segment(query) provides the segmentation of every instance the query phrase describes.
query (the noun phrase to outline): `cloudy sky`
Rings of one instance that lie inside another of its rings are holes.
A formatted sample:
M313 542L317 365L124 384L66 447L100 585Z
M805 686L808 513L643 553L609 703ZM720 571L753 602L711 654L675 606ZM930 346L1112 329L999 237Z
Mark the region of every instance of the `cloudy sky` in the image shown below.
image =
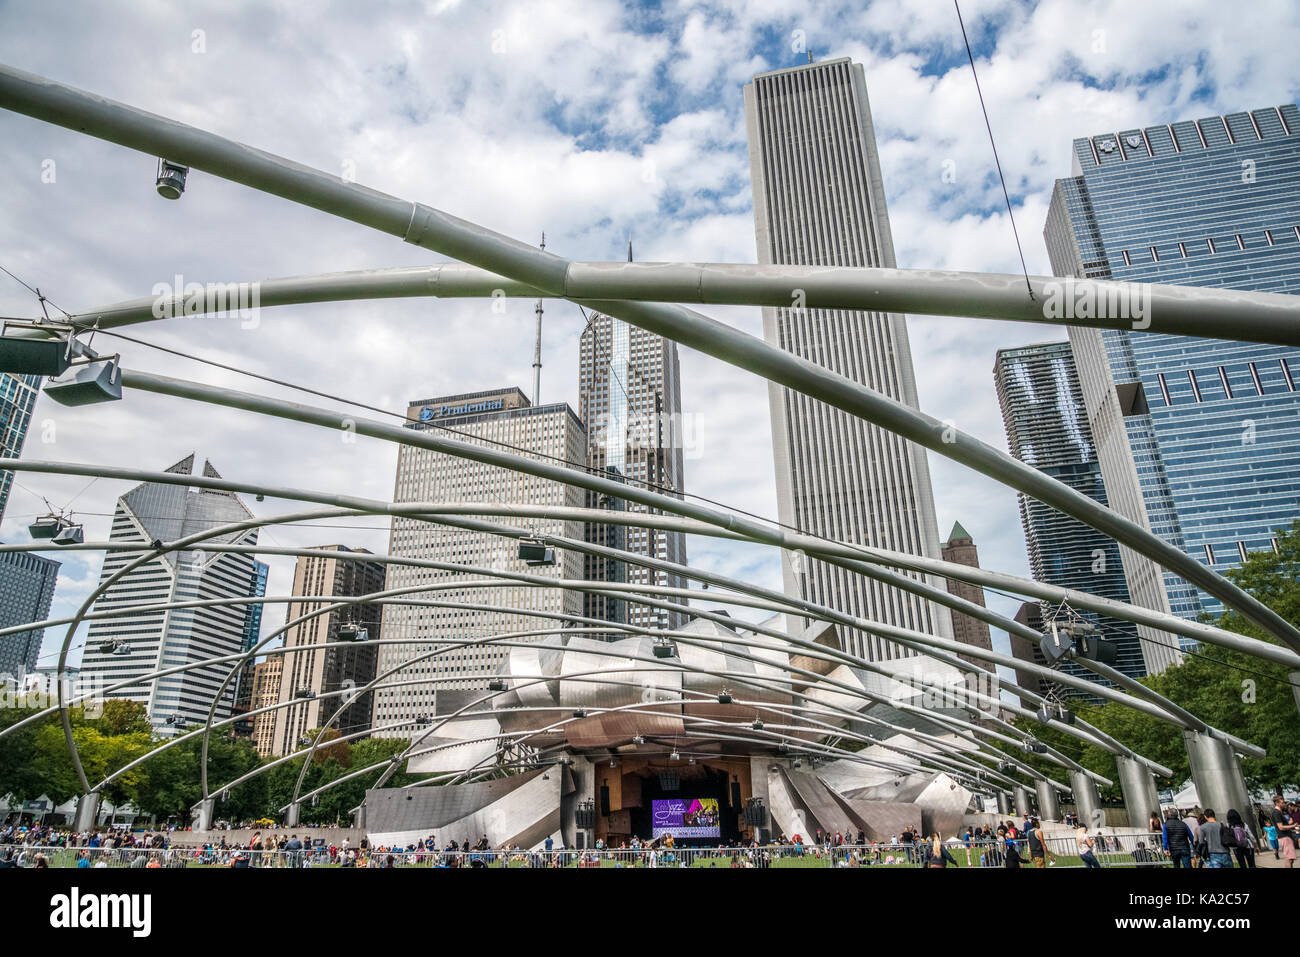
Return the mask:
M535 242L545 230L548 249L575 260L621 259L630 234L639 260L752 262L756 259L741 87L756 72L847 55L865 65L899 266L1011 272L1020 268L956 16L949 0L728 0L637 5L613 2L118 3L0 0L0 61L159 113ZM1259 0L1245 9L1213 0L965 0L963 7L1030 272L1050 272L1041 233L1053 179L1069 174L1072 137L1296 101L1300 82L1300 8L1291 0ZM195 172L179 203L154 194L154 158L0 111L0 262L70 312L149 294L157 283L231 281L437 261L394 238ZM256 329L228 320L170 319L130 330L148 341L397 411L413 398L531 382L533 304L516 300L501 314L484 302L412 300L264 309ZM40 398L24 456L161 469L195 451L229 478L392 498L395 448L207 406L136 393L123 402L70 410ZM687 490L771 517L776 513L765 383L710 358L682 350L683 405L698 425L686 472ZM1005 449L991 372L997 348L1065 337L1063 329L971 319L915 317L909 321L923 409ZM1014 494L931 454L941 538L957 519L975 536L984 566L1028 573ZM25 541L25 524L49 502L74 508L90 539L103 540L121 483L18 474L0 538ZM578 308L555 301L547 305L542 398L577 403ZM690 562L779 588L779 558L768 550L691 540ZM120 344L125 366L293 398L300 395L133 344ZM386 551L387 529L371 519L351 528L273 528L262 541L283 545L350 544ZM98 579L99 560L66 554L53 613L73 611ZM0 315L32 317L36 307L30 292L0 274ZM757 308L712 308L705 312L756 335L762 332ZM288 593L292 560L272 560L271 593ZM250 504L260 515L289 509L270 501ZM1012 613L1016 602L990 595L989 604ZM47 654L63 636L47 632Z

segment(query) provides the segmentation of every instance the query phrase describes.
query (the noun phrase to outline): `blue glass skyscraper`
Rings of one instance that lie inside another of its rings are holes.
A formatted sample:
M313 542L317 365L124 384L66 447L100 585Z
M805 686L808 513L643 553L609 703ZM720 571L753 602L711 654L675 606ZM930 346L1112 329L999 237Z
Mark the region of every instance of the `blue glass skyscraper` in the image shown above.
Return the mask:
M1123 332L1071 326L1070 339L1111 506L1220 573L1239 563L1253 550L1276 548L1276 530L1300 516L1300 349L1160 334L1158 314ZM1044 232L1055 275L1300 294L1300 109L1291 105L1103 134L1073 141L1074 176L1056 182ZM1130 591L1137 603L1188 618L1220 612L1220 603L1127 549L1121 549ZM1224 332L1231 330L1232 315L1223 315Z
M0 455L9 458L19 457L22 452L32 413L40 388L41 376L0 374ZM4 513L13 480L12 471L0 471L0 518Z

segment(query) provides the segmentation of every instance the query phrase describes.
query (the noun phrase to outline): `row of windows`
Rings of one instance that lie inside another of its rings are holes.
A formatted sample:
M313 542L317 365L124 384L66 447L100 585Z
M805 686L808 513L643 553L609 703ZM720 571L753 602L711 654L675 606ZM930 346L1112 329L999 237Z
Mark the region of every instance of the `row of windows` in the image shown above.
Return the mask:
M1202 546L1206 563L1210 565L1238 560L1244 563L1248 560L1250 550L1245 542L1239 540L1235 543L1237 553L1236 557L1225 557L1222 550L1216 553L1216 547L1210 543L1206 543ZM1273 538L1269 541L1274 554L1280 554L1280 547L1277 539Z
M1295 375L1284 357L1279 357L1277 361L1282 377L1275 387L1268 386L1275 381L1276 372L1262 376L1260 366L1255 362L1248 362L1244 368L1218 366L1208 369L1186 369L1187 383L1190 387L1190 395L1195 403L1207 402L1206 393L1212 392L1208 399L1259 396L1297 391ZM1160 372L1157 377L1164 405L1172 406L1189 393L1175 382L1171 383L1168 373ZM1247 383L1240 373L1247 370L1250 376L1249 384L1253 386L1253 392L1246 388ZM1223 396L1218 395L1221 387Z
M1147 247L1143 258L1135 259L1132 253L1127 249L1120 251L1125 266L1131 266L1135 262L1161 262L1161 256L1158 246L1152 245ZM1176 243L1181 259L1187 259L1203 250L1201 240L1195 240L1190 243L1183 241ZM1253 242L1248 243L1246 234L1236 233L1226 248L1230 250L1234 247L1239 250L1254 248ZM1268 246L1276 246L1280 238L1291 238L1284 232L1266 229L1263 232L1264 243ZM1211 237L1205 237L1203 247L1205 251L1213 255L1220 251L1219 244ZM1300 225L1289 227L1296 239L1300 242Z

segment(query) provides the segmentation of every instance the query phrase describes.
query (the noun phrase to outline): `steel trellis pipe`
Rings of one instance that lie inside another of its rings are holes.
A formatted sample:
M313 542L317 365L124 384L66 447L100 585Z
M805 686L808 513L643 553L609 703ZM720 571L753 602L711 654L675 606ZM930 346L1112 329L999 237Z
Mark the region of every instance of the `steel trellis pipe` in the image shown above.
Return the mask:
M569 261L428 206L399 199L227 139L63 84L8 67L0 67L0 106L205 171L400 237L405 241L521 281L551 296L565 299ZM859 384L681 306L644 302L577 299L573 300L679 342L836 407L994 478L1120 541L1222 601L1300 653L1300 630L1253 597L1152 533L1062 483L961 431Z
M419 514L478 514L525 517L564 518L586 521L602 518L612 524L632 524L799 550L866 575L865 563L877 563L1008 591L1022 596L1070 604L1112 617L1237 650L1300 670L1300 656L1288 648L1137 606L998 572L925 557L791 533L756 524L743 532L735 530L730 515L706 509L694 510L691 514L709 513L707 520L652 513L635 513L636 520L617 512L544 506L426 503ZM179 484L339 506L373 514L416 516L406 513L406 503L387 503L338 494L265 486L259 484L110 466L0 458L0 470L83 475L167 484ZM1026 638L1037 637L1003 616L989 617L987 608L984 620ZM679 500L646 492L646 502L665 509L679 508ZM49 550L40 543L0 545L0 551ZM904 589L908 581L919 587L921 583L899 575L899 580L880 578ZM59 547L63 550L98 547L90 543ZM951 604L955 608L965 611L965 605Z
M137 470L127 470L111 468L84 469L77 466L68 466L51 463L38 463L39 470L62 471L89 471L110 473L116 476L129 474L133 478L148 480L150 476L159 475L161 480L180 483L184 478L170 474L141 472ZM409 511L413 506L401 506L382 503L372 503L367 500L348 499L350 508L397 514L404 511ZM1127 753L1149 765L1150 761L1131 754L1124 746L1105 735L1098 730L1084 725L1091 734L1090 739L1100 741L1103 745L1120 753ZM731 581L717 576L703 576L699 573L673 564L670 569L679 571L689 577L703 577L717 584L730 585ZM303 520L312 517L320 517L328 512L304 512L289 516L281 516L278 520L286 520L291 517ZM261 547L255 547L258 552L284 554L307 554L301 550L272 549ZM445 563L408 560L400 560L404 563L423 565L441 568L453 568ZM259 486L245 486L240 483L231 483L221 480L220 485L256 491ZM650 560L640 556L633 556L617 553L624 558L642 564L651 564ZM851 656L846 656L846 663L864 665L871 670L878 670L871 665ZM287 496L307 497L305 493L297 491L276 490L279 494ZM590 550L596 547L561 539L571 547ZM524 581L537 577L520 574L508 574L503 577ZM272 519L238 523L239 527L267 524ZM973 667L957 658L953 663L961 669L975 671ZM1024 696L1029 695L1035 699L1042 700L1024 689L1011 685L1012 689ZM502 533L503 526L486 525L486 528L497 533ZM20 468L26 467L30 468L33 464L16 460L15 464ZM502 578L498 573L488 570L476 570L482 573ZM334 500L342 498L338 496L315 496L323 500ZM752 593L754 589L741 583L735 583L742 589ZM817 615L816 606L807 606L807 610L815 616ZM1021 708L1020 713L1032 718L1034 714ZM202 484L206 487L217 480L205 479ZM1115 698L1132 706L1132 701L1121 697ZM1056 672L1046 671L1047 677L1057 677ZM785 607L784 596L775 596L781 603ZM539 582L549 584L552 580L539 578ZM204 547L211 551L223 546L209 546ZM656 563L655 567L671 567L663 563ZM797 644L801 643L786 636L786 640ZM29 546L0 546L0 548L19 547L25 548ZM252 549L252 546L241 546L239 550ZM516 530L514 534L527 534L522 530ZM1068 728L1069 733L1077 735L1074 729ZM453 566L458 570L467 570L460 566ZM937 657L947 658L951 656L942 654ZM1107 695L1110 689L1102 689ZM389 557L387 561L398 561ZM196 481L200 477L190 477ZM670 508L673 500L668 500ZM927 649L928 653L933 653L932 649ZM233 525L223 528L229 530Z
M1029 277L1035 300L1025 297L1025 277L1018 274L992 274L941 270L775 264L616 262L571 262L564 275L563 296L570 299L758 306L908 313L1118 329L1133 329L1139 317L1101 315L1088 319L1049 315L1044 305L1067 288L1072 295L1090 295L1102 304L1140 295L1148 300L1149 316L1158 315L1161 333L1223 338L1225 314L1233 316L1231 331L1238 340L1300 345L1300 305L1289 295L1222 289L1051 277ZM242 284L258 288L258 307L394 298L540 298L546 291L475 266L451 262L432 266L385 268L256 280ZM143 297L77 312L67 322L89 328L111 329L160 319L208 315L225 310L188 300L181 295Z

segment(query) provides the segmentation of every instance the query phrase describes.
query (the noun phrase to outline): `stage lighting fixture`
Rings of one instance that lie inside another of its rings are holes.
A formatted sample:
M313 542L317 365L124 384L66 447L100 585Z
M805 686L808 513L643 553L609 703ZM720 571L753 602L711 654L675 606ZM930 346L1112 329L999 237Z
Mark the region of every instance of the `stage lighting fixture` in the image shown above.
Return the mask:
M82 544L84 540L83 526L79 525L66 525L52 538L52 543L56 545Z
M316 698L316 694L312 689L306 688L301 688L296 693L296 698L307 700Z
M43 392L61 405L74 407L122 399L121 373L117 356L83 362L66 371L58 377L47 381Z
M576 719L581 719L587 717L587 713L585 709L576 709L573 713L573 717Z
M503 692L507 690L507 685L504 679L500 678L495 678L488 681L488 690L494 692Z
M186 180L189 167L160 158L156 180L156 189L159 195L166 199L173 200L179 199L185 190Z
M55 376L62 374L71 364L76 346L71 338L71 327L53 327L41 323L5 322L0 337L0 371L16 375L30 374L34 375ZM41 334L47 336L51 333L67 334L69 338L27 338L20 334L11 333L10 329L30 329L44 326Z
M733 699L731 695L725 691L718 694L717 699L719 704L731 704Z
M680 760L680 755L677 750L673 750L670 755L670 760L676 761Z
M415 718L415 724L422 726L426 726L432 724L432 718L427 715L421 715Z
M521 539L518 544L518 550L517 555L519 559L529 566L535 567L540 566L553 566L556 562L554 548L548 548L540 539Z
M763 721L756 719L751 726L752 730L758 731L762 731L764 727Z
M36 518L28 527L30 537L34 539L52 539L62 527L62 522L59 516L51 514Z
M641 745L645 743L645 737L637 735L632 738L632 743L636 745Z
M654 656L658 658L671 658L677 656L677 649L675 643L668 639L664 638L658 638L654 640L653 649Z

